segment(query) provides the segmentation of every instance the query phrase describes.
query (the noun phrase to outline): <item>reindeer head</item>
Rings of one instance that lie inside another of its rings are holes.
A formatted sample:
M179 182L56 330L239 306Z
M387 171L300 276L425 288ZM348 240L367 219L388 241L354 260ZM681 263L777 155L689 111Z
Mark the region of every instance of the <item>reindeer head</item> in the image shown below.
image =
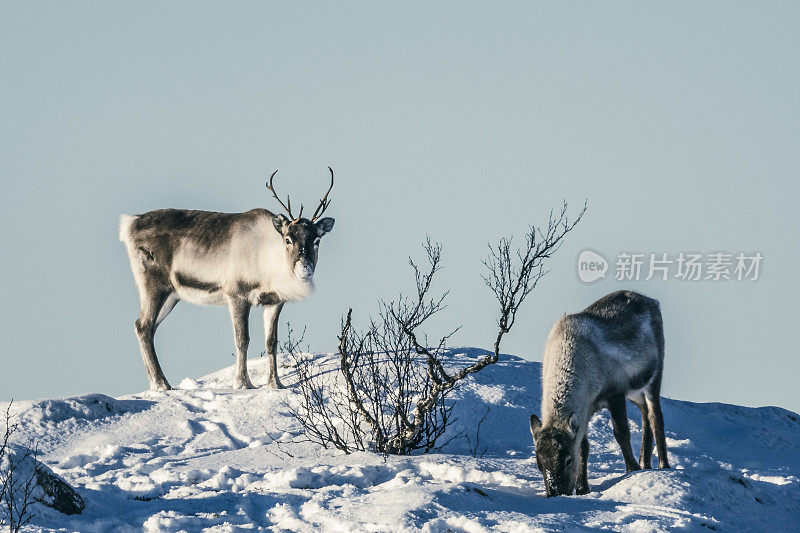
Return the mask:
M543 476L547 497L573 494L579 471L579 460L580 456L577 435L578 427L574 412L569 418L565 428L557 425L548 425L546 428L535 414L530 416L530 428L536 450L536 462Z
M303 208L302 203L298 216L294 217L291 211L291 202L288 194L286 205L280 200L273 186L274 177L277 171L273 172L267 187L288 214L288 218L282 214L276 215L273 219L273 224L276 230L282 237L290 267L295 276L302 281L310 281L313 276L318 257L318 249L321 237L332 230L335 220L329 217L320 218L330 203L328 196L333 187L334 177L332 169L328 166L331 176L331 185L321 200L311 219L302 217Z

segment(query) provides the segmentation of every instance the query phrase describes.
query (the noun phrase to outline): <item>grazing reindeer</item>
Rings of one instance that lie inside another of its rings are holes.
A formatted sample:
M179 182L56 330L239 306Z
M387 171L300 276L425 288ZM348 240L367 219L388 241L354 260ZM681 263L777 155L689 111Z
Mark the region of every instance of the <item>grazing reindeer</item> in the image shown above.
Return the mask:
M546 342L542 371L542 421L535 414L530 416L530 428L536 449L537 466L542 472L547 496L582 494L590 492L587 475L589 446L586 434L589 420L594 413L604 407L610 410L615 437L622 450L627 472L651 467L654 435L656 443L660 468L669 468L659 396L663 371L664 343L662 318L658 301L630 291L619 291L601 298L580 313L564 316L555 323ZM638 406L642 414L642 446L638 465L632 452L626 406L626 396Z
M331 184L310 220L302 217L302 204L298 217L292 215L290 198L285 205L274 190L273 180L277 170L270 177L267 187L290 216L276 215L264 209L255 209L242 213L223 213L192 210L161 209L134 216L122 215L120 222L120 240L125 243L140 296L141 309L135 328L152 389L166 390L170 389L157 358L153 342L155 330L180 299L199 305L227 305L232 319L237 353L237 366L234 388L254 388L247 373L248 323L250 306L262 305L269 367L269 386L281 389L276 360L278 317L285 302L304 299L312 293L314 271L317 263L320 238L334 227L334 218L320 218L330 203L328 196L333 186L334 176L330 166Z

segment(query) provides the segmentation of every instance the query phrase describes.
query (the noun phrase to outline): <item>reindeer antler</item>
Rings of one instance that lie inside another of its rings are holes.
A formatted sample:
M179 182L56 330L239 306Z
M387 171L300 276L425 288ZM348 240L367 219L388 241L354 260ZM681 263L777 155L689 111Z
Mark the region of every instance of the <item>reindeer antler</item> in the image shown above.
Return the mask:
M287 203L285 204L280 198L274 188L273 184L274 176L279 171L275 170L271 175L269 181L266 186L273 194L273 196L280 204L288 214L291 220L290 224L293 224L298 221L302 218L303 207L302 203L299 215L295 218L292 213L291 208L291 200L289 195L287 195ZM331 167L328 167L331 175L331 181L330 186L321 200L311 219L312 223L316 222L325 211L332 201L328 197L332 189L334 182L334 173Z
M334 182L334 173L331 167L329 165L329 169L331 176L331 183L329 188L322 199L320 200L320 204L315 211L312 217L311 222L316 222L318 218L322 215L330 204L331 200L328 199L328 196L332 189Z
M287 200L288 206L282 202L275 190L273 184L273 180L276 173L277 175L278 169L271 174L269 181L266 186L273 194L273 196L280 204L288 214L291 220L290 224L297 222L302 216L303 209L303 205L301 203L301 208L298 217L294 217L291 211L291 202L290 197L291 196L287 195Z

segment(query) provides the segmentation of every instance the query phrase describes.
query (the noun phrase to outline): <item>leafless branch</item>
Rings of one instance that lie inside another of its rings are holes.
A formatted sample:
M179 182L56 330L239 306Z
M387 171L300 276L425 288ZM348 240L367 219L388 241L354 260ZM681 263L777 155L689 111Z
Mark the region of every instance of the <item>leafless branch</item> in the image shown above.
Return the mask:
M16 533L36 516L30 508L38 500L35 496L37 460L38 451L33 443L26 447L18 447L12 453L11 446L11 441L14 434L18 429L18 423L12 422L11 411L12 401L7 408L4 417L4 427L2 443L0 447L0 503L0 525L8 525L9 533ZM28 469L24 465L28 462L32 462L32 467Z
M580 221L586 212L587 206L586 201L575 219L570 220L567 214L568 204L564 201L559 212L550 211L547 225L545 229L530 226L523 247L512 253L512 238L503 238L495 245L489 245L489 256L482 262L488 271L483 277L485 283L495 295L500 306L500 315L498 321L499 330L495 343L495 355L499 357L499 345L504 334L509 332L515 322L518 309L529 294L534 290L538 283L549 271L545 269L545 261L549 259L560 249L564 238Z
M480 446L480 432L483 421L484 422L490 411L490 407L487 407L486 411L480 420L477 425L476 432L475 442L474 447L468 433L466 437L470 451L470 454L474 457L480 457L482 458L488 449L488 446L485 446L482 452L481 451L479 456L478 453Z
M342 320L339 341L339 368L344 387L337 387L330 373L321 372L312 358L293 355L298 377L299 407L288 408L304 430L306 439L326 447L331 446L347 453L370 449L381 453L404 455L419 450L426 452L442 448L441 440L452 422L453 401L447 395L465 378L498 361L501 339L514 325L519 308L546 272L545 263L560 247L565 237L583 217L587 206L570 222L565 202L558 214L551 210L547 227L543 229L531 226L522 249L513 252L510 238L504 238L490 248L490 253L484 263L489 272L482 278L499 301L498 332L492 353L456 371L445 369L443 352L449 339L458 329L442 336L434 347L429 345L426 334L418 332L430 318L445 309L446 292L438 296L430 296L434 277L442 269L441 246L426 239L427 264L424 268L409 259L414 276L416 293L411 298L402 295L393 302L380 302L377 316L370 318L366 329L360 332L353 327L352 307ZM481 424L488 414L488 410L478 425L473 455L478 453ZM292 355L297 347L290 344L288 350Z

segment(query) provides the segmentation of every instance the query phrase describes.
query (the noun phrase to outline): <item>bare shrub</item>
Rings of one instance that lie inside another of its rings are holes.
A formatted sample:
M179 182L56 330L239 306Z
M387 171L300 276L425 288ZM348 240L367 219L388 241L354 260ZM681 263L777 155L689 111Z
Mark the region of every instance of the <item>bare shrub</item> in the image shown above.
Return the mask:
M430 296L434 277L441 268L441 246L428 240L425 245L428 265L422 270L413 260L409 260L416 281L416 293L410 298L402 296L391 302L380 302L377 317L371 317L363 332L354 328L351 308L343 319L339 339L339 375L334 368L326 369L309 355L299 354L290 339L284 349L293 356L298 379L299 405L286 407L303 429L306 440L349 453L358 450L371 450L385 454L405 455L417 451L428 452L442 449L441 439L454 420L452 416L453 403L448 396L459 381L498 361L502 337L511 330L521 305L547 271L544 264L560 247L564 238L582 218L586 205L572 222L567 216L567 203L557 212L551 211L546 228L530 227L522 248L513 251L511 239L504 238L489 247L489 255L484 261L487 272L483 279L499 303L498 331L493 352L473 363L449 374L445 366L443 349L456 330L442 336L433 347L425 334L418 333L424 324L445 308L446 292L438 296ZM337 377L342 379L344 387L338 386Z
M486 418L489 414L491 409L487 407L486 411L478 423L476 429L475 441L474 445L468 433L465 436L471 456L476 458L480 457L482 458L488 449L488 445L483 447L482 452L480 449L480 435L481 427Z
M0 448L0 525L7 525L9 532L16 533L36 516L32 511L32 505L36 502L35 491L37 487L36 478L37 452L34 446L12 448L11 440L19 425L12 421L11 412L12 401L7 407L4 417L4 426L2 442Z
M416 276L417 290L415 298L409 299L401 296L396 302L380 302L377 317L372 317L364 332L353 329L351 309L347 312L339 339L339 368L325 368L311 356L297 353L298 341L288 340L283 349L294 356L301 402L298 407L289 406L290 411L303 428L306 439L326 447L333 447L348 453L358 450L372 450L386 454L407 454L415 450L431 451L441 447L440 439L451 422L452 405L446 393L438 395L424 414L422 427L409 439L398 438L402 430L410 425L417 402L429 395L435 383L425 368L424 362L405 329L410 322L417 327L444 308L445 293L432 301L427 298L434 275L441 266L441 247L428 241L425 246L429 268L423 272L411 261ZM435 357L444 345L448 335L441 339ZM337 377L344 378L344 387L338 386Z

